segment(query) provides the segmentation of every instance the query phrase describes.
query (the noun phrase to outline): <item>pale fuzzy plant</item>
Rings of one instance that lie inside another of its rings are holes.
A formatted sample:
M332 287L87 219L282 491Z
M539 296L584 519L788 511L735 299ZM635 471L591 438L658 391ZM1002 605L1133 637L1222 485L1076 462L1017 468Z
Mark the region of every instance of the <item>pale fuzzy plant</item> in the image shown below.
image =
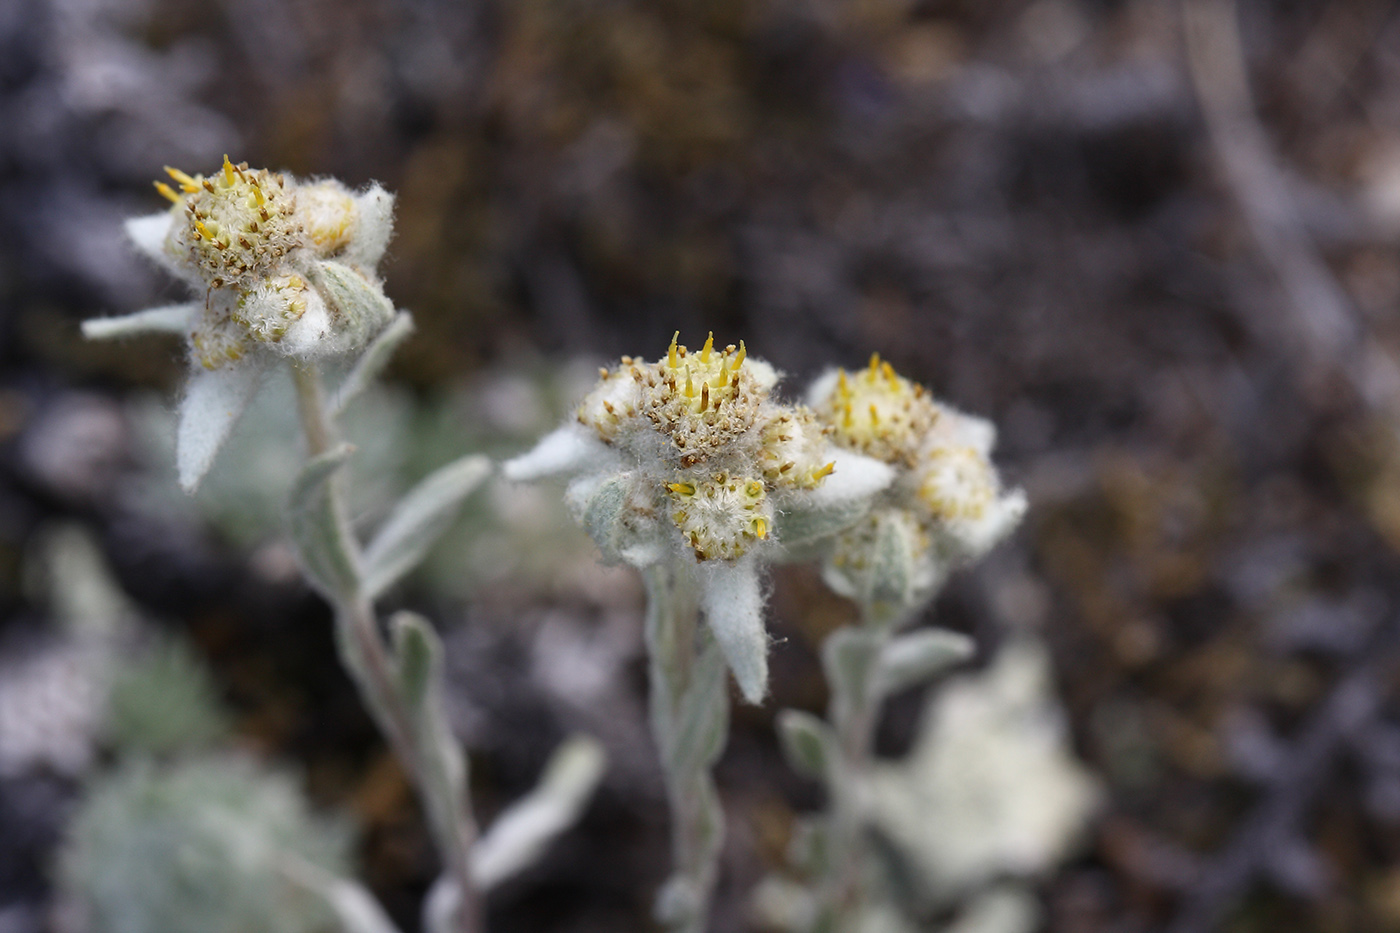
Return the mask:
M953 678L928 700L913 748L903 761L878 764L873 776L874 821L920 881L916 895L926 906L939 906L973 893L1001 878L1037 879L1055 867L1075 848L1101 798L1100 785L1071 752L1065 717L1053 694L1049 655L1041 641L1027 632L1010 636L985 670Z
M656 362L624 357L616 367L605 369L571 421L504 466L505 477L521 481L568 475L567 505L610 563L623 563L641 570L647 595L646 640L649 655L651 727L665 773L672 820L673 874L657 897L656 916L669 930L704 931L723 835L723 815L710 771L727 739L729 706L725 670L731 670L745 699L756 704L766 696L768 673L762 570L765 563L841 529L859 517L895 474L891 468L859 453L833 447L811 411L779 402L772 393L779 376L770 365L749 357L744 346L715 347L712 335L696 353L678 343L679 333Z
M836 630L823 644L822 657L831 697L827 721L804 712L786 709L778 718L780 742L792 767L826 785L828 810L805 826L793 851L795 865L809 881L799 899L807 906L789 917L791 930L850 933L870 929L872 912L883 910L871 879L873 860L868 838L877 813L872 785L873 735L883 701L893 693L928 681L973 653L968 637L934 627L901 634L901 629L931 601L953 570L981 557L1017 525L1026 507L1022 492L1004 490L990 457L996 434L992 424L935 401L925 388L900 376L873 355L867 368L854 373L835 369L816 380L807 400L833 445L877 459L894 471L893 480L858 521L810 549L822 562L823 578L837 592L853 600L860 610L861 624Z
M59 866L63 927L88 933L149 933L153 931L199 930L203 933L320 933L334 921L332 910L320 893L299 880L309 875L335 877L345 874L350 838L343 825L314 816L291 775L268 772L248 758L219 753L163 763L136 755L91 782L68 828Z
M194 301L84 323L89 338L113 338L148 332L178 332L187 337L191 374L180 408L176 450L181 486L193 492L255 392L265 369L283 362L290 366L308 458L292 486L288 508L291 536L305 577L334 607L338 651L373 717L414 784L445 869L424 903L424 927L431 933L477 933L483 926L483 897L491 888L535 861L547 843L574 822L602 773L604 753L593 739L573 738L556 752L537 788L505 811L487 833L480 832L469 799L466 758L447 724L440 640L428 621L404 611L389 619L387 640L373 602L417 565L450 523L462 501L492 472L487 458L469 455L433 472L399 501L368 543L361 543L350 522L343 469L353 449L338 440L337 418L347 404L373 382L413 327L408 313L395 313L375 271L391 236L393 197L376 185L355 194L336 181L310 180L233 163L227 158L210 177L166 168L177 188L157 182L171 209L127 223L127 232L138 249L198 292ZM311 870L300 879L326 897L346 931L386 933L393 927L366 891L351 881ZM354 361L329 394L318 366L322 360Z

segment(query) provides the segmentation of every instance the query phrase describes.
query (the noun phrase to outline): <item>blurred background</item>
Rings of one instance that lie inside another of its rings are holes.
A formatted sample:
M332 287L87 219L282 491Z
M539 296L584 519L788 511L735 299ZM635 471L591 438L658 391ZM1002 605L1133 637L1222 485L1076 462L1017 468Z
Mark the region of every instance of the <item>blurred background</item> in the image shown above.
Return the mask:
M624 353L655 357L672 335L746 344L786 372L793 394L823 367L860 365L873 350L940 397L999 425L998 464L1032 502L1021 531L935 603L928 619L977 636L982 667L1009 632L1033 632L1047 644L1068 747L1102 785L1097 816L1061 860L1030 879L1046 931L1400 931L1400 366L1400 9L1386 0L477 0L0 0L0 932L62 929L56 854L84 790L121 754L104 693L122 652L91 646L174 639L206 675L230 742L291 770L316 806L350 814L362 876L407 930L436 869L411 795L334 660L326 608L301 585L280 531L282 497L298 456L276 385L240 429L199 497L175 491L168 410L185 372L177 340L84 345L77 322L184 297L122 240L121 218L159 210L161 165L209 173L227 152L234 160L397 191L397 233L383 269L389 295L418 322L383 390L363 400L347 430L361 446L359 515L372 519L410 481L463 452L511 455L566 416L601 364ZM496 486L479 496L428 567L390 598L438 619L448 641L454 725L473 752L473 790L488 816L531 785L549 750L570 730L594 731L611 750L612 769L581 827L491 901L494 930L642 930L668 858L664 796L645 729L639 586L631 572L604 567L558 505L558 489ZM741 709L718 776L730 823L715 929L749 929L748 890L782 861L795 816L821 806L819 789L785 768L772 737L775 710L825 706L817 646L854 612L804 566L775 573L773 702ZM897 697L881 727L880 753L897 758L914 743L923 695Z

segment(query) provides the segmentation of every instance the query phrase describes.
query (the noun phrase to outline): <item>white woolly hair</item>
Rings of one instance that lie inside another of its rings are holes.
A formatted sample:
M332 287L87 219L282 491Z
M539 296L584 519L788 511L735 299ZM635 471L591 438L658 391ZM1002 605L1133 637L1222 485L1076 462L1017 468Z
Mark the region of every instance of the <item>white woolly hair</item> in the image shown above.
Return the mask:
M393 232L393 212L395 197L377 183L372 183L367 189L354 198L357 209L355 222L350 241L343 254L345 263L372 269L376 267L385 253Z
M529 451L502 464L502 474L513 482L526 482L553 476L577 473L593 468L599 468L616 459L615 453L599 440L593 431L575 422L571 422L546 435Z
M805 395L805 402L809 407L816 408L822 405L831 395L835 391L839 377L839 370L835 368L828 368L821 373L810 385Z
M768 690L768 639L763 616L765 597L756 557L749 555L736 561L709 561L698 565L701 588L701 608L745 699L752 704L760 704Z
M257 390L262 374L260 362L254 359L244 359L238 365L196 372L191 378L179 407L179 422L177 432L177 466L180 486L189 494L195 491L237 421L241 417Z

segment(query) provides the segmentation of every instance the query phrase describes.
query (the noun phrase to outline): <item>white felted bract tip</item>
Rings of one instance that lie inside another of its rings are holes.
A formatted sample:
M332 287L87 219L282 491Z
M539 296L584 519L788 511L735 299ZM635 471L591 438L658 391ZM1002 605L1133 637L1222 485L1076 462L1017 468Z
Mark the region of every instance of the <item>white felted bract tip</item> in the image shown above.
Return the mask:
M781 379L781 373L769 363L761 359L749 357L746 364L749 372L755 380L761 392L767 393L771 391Z
M336 352L334 336L335 323L330 310L318 289L306 289L297 300L302 304L298 315L287 327L273 348L279 353L300 359L310 359Z
M978 520L946 523L944 534L953 540L955 547L963 552L965 559L979 559L1015 530L1027 510L1026 496L1022 490L1016 489L999 497Z
M836 389L839 378L839 370L832 368L826 370L812 382L807 391L805 401L808 406L814 408L820 408Z
M218 451L255 393L262 369L250 360L240 365L198 372L191 379L179 409L179 423L177 433L177 465L180 485L187 492L193 493L209 469Z
M505 462L502 466L503 476L518 483L579 471L609 458L609 450L590 430L576 423L570 423L552 432L541 439L531 451Z
M170 257L166 249L166 242L173 220L173 214L169 211L124 220L124 229L129 239L142 254L164 266L170 265Z
M356 218L350 241L343 254L345 263L373 269L383 257L392 234L394 196L377 184L372 184L367 190L354 198L357 210Z
M199 309L199 304L191 302L158 307L120 316L90 319L82 322L81 329L84 337L88 339L112 339L151 333L186 333Z
M182 262L179 255L171 252L168 239L174 220L173 212L165 212L127 219L124 223L125 233L137 250L169 274L196 288L204 288L203 281L196 267L188 262Z
M700 565L701 607L745 699L751 703L760 704L767 693L768 671L768 639L763 620L763 600L757 564L752 556L734 562L712 561Z
M838 506L870 498L887 488L895 478L895 471L888 465L872 458L851 451L832 447L826 457L835 464L833 472L825 478L823 482L809 494L812 505L818 508L829 506Z

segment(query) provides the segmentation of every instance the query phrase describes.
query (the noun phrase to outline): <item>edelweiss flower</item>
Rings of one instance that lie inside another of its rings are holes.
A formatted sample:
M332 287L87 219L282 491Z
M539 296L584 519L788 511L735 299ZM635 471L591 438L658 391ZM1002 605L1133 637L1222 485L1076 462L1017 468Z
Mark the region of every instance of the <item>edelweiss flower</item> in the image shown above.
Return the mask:
M506 477L526 481L558 473L576 476L566 495L572 511L609 560L643 568L672 558L694 568L700 582L702 608L746 698L757 703L767 690L767 640L763 625L759 565L782 548L847 526L895 474L890 468L858 453L832 448L812 411L779 403L770 396L779 376L769 364L748 357L745 345L715 348L712 335L698 353L678 344L676 334L664 358L653 363L625 357L616 368L601 370L599 383L580 404L576 420L542 439L533 451L504 464Z
M867 368L853 375L841 369L819 378L809 393L809 402L835 445L873 457L894 467L898 475L864 518L830 541L824 563L824 577L834 590L899 619L928 600L955 566L980 558L1017 525L1027 505L1020 489L1005 493L990 458L996 431L990 423L934 401L925 388L900 376L875 354Z
M375 272L391 234L393 197L376 185L356 195L336 181L301 181L284 174L232 164L226 155L221 169L208 177L165 169L177 187L156 181L156 187L173 205L168 211L127 221L126 232L139 250L200 294L200 299L120 317L90 320L82 327L88 338L108 338L153 331L182 332L187 335L192 375L181 406L177 453L181 485L191 491L207 471L217 451L254 394L265 366L278 357L307 361L357 351L393 318L393 309Z

